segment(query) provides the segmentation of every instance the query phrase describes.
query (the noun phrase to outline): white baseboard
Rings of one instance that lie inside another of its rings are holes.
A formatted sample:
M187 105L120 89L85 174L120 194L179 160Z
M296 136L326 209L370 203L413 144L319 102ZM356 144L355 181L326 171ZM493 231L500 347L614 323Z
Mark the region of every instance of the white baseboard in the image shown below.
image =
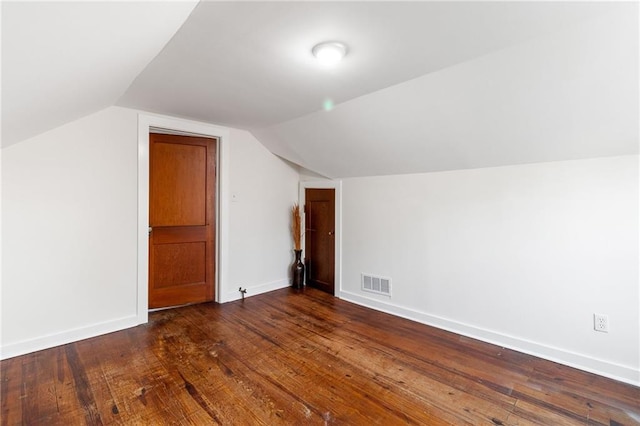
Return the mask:
M126 317L90 325L90 326L78 328L23 341L0 345L0 360L6 359L74 342L125 329L139 325L141 323L136 315ZM246 297L253 296L290 286L288 279L284 279L247 287ZM242 296L238 290L234 291L229 291L221 296L220 304L240 299Z
M472 338L551 361L592 373L637 386L640 386L640 371L632 367L609 362L581 354L527 340L439 317L423 312L374 299L351 292L341 291L339 297L347 301L380 311Z
M242 288L247 290L243 297L249 297L284 288L290 286L289 279L284 279L250 286L242 286ZM237 287L236 289L230 290L222 294L219 300L220 303L225 303L241 299L242 295Z
M640 372L632 367L618 364L542 344L469 325L362 296L351 292L341 291L338 296L344 300L377 310L493 344L528 354L640 387ZM134 315L63 332L0 346L0 360L6 359L21 355L133 327L138 325L138 316ZM245 298L287 287L290 283L285 279L248 287ZM225 293L221 304L243 298L239 291Z
M0 360L11 358L17 356L66 344L133 327L139 325L137 315L130 316L104 322L95 324L89 326L69 330L32 339L21 341L0 346Z

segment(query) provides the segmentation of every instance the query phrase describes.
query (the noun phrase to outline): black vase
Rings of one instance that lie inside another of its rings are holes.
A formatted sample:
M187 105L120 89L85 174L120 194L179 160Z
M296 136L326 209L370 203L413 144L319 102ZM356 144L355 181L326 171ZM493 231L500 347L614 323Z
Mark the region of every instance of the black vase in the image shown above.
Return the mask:
M305 268L304 264L301 259L302 250L294 250L295 254L295 260L291 267L292 281L292 287L299 289L303 288L304 284L304 272Z

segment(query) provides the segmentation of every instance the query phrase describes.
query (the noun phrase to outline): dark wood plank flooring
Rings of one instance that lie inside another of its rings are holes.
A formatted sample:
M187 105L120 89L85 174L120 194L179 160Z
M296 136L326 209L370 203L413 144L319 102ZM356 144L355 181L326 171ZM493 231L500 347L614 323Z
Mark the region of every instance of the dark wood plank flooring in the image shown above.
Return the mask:
M152 313L148 325L1 361L1 425L93 425L108 424L139 425L187 424L202 425L323 425L328 424L375 425L636 425L640 424L640 388L601 377L351 304L309 288L302 290L285 289L223 305L203 304Z

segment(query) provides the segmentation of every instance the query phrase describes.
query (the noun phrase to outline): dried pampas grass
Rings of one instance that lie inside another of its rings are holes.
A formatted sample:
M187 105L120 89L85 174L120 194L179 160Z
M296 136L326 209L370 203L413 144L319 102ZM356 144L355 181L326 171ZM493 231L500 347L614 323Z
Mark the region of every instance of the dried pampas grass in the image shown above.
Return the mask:
M301 250L302 229L301 228L301 218L300 207L296 202L291 209L292 220L292 224L291 226L294 245L295 250Z

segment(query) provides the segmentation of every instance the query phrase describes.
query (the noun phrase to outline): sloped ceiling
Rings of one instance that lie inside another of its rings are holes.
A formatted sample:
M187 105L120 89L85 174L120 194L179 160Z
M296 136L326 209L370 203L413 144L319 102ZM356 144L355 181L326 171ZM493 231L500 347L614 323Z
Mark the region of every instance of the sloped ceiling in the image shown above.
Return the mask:
M197 1L169 2L58 2L2 1L2 147L7 146L113 105L135 78L161 50L188 17L196 5Z
M172 30L148 38L165 47L153 60L152 48L137 54L129 46L140 36L111 29L92 49L82 50L93 27L106 28L111 16L99 10L103 3L91 3L73 13L82 25L47 26L52 34L63 33L65 39L43 44L61 55L67 50L92 54L93 62L109 69L101 74L78 58L66 65L43 47L42 42L14 43L7 58L3 25L3 88L12 88L11 96L2 95L17 118L9 133L15 140L36 130L30 125L71 119L111 104L247 129L276 154L325 176L338 177L422 172L638 153L638 5L634 2L201 2L169 42ZM349 44L349 54L337 68L325 70L315 64L310 47L323 40L340 40ZM42 69L53 58L55 79L37 80L33 65L19 58L24 49ZM22 22L52 11L25 12L7 35L20 34ZM173 15L173 33L185 15L185 10ZM134 13L130 22L142 21L146 29L156 28ZM322 108L328 99L336 106L328 112ZM12 65L9 78L5 78L6 60ZM115 3L111 7L134 7L132 3ZM36 80L35 90L24 83ZM64 9L64 3L46 3ZM122 89L137 75L127 91Z
M254 131L255 135L275 153L331 178L426 172L633 154L638 153L640 128L638 46L638 12L621 9L492 53L457 64L340 104L329 112L322 111Z

